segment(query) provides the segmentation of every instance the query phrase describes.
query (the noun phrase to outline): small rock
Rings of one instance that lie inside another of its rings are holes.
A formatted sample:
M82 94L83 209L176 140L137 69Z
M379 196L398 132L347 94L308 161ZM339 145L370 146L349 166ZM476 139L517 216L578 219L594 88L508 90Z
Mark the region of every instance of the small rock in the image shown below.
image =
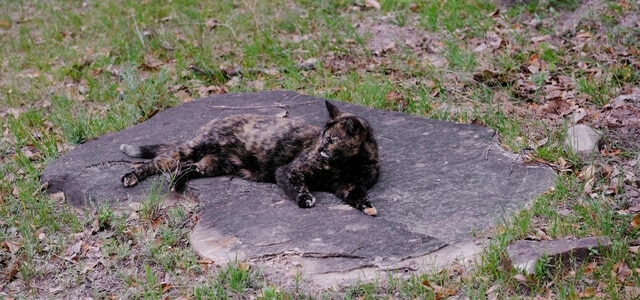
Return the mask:
M136 201L128 203L128 207L133 211L136 212L141 210L142 206L143 205L139 202L134 202Z
M582 260L586 258L593 250L601 251L611 245L610 237L602 236L577 239L564 239L548 241L539 241L521 240L514 243L507 247L507 253L512 263L514 268L522 271L526 274L532 274L535 270L536 264L543 258L547 258L549 264L553 264L557 262L566 263L571 259Z
M316 68L316 66L319 62L320 61L316 58L310 58L306 60L298 65L299 68L305 71L315 70Z
M581 124L580 124L569 127L567 130L567 136L565 141L565 145L567 149L573 152L582 157L589 157L594 154L598 152L598 142L600 139L600 133L588 126Z

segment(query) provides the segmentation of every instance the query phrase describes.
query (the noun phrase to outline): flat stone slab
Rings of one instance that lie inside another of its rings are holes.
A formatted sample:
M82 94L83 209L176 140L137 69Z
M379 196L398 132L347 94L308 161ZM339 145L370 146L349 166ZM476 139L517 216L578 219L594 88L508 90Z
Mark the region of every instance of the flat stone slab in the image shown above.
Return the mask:
M497 145L494 131L485 127L433 120L343 103L335 103L344 111L352 112L368 119L378 138L381 163L381 179L370 191L370 196L379 213L377 217L367 216L351 208L330 194L316 193L317 205L310 209L301 209L273 184L249 182L236 177L226 176L193 180L188 183L188 189L201 203L200 219L190 238L195 251L221 264L238 259L250 261L280 273L311 278L314 274L324 278L344 278L346 273L360 276L368 271L422 270L415 266L429 254L450 244L468 243L474 232L482 231L507 214L526 205L530 200L553 186L555 173L547 167L524 165L516 160L517 156L504 151ZM249 113L303 118L309 123L322 126L328 116L322 99L283 91L241 94L227 94L193 101L161 112L147 121L119 132L106 135L79 146L51 164L43 171L41 180L48 183L49 193L64 192L67 200L74 205L143 201L154 189L156 193L168 184L163 177L151 178L132 188L123 188L119 178L138 160L127 157L118 150L121 143L146 144L190 139L199 127L213 118L230 114ZM445 247L441 256L451 256Z

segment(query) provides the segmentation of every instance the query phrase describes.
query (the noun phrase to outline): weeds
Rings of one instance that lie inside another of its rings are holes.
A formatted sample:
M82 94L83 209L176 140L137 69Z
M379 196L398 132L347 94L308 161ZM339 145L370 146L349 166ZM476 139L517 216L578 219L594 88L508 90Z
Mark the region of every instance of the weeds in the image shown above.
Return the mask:
M640 237L629 207L636 201L623 191L627 185L624 172L611 178L598 177L591 193L587 193L579 171L587 164L609 166L609 162L586 162L564 150L564 133L571 110L542 114L551 99L588 109L604 108L614 96L638 83L637 33L623 23L639 9L636 2L602 2L602 11L581 17L573 31L557 34L557 22L581 4L577 1L528 1L497 10L494 4L479 0L461 0L438 2L382 1L382 11L366 10L348 1L241 1L95 2L34 1L0 2L0 127L0 245L0 266L7 278L0 277L0 296L7 297L179 298L244 298L288 299L300 296L297 282L294 292L271 284L258 271L239 263L218 270L209 262L203 262L190 250L188 236L195 215L192 208L161 206L166 196L160 183L154 184L148 198L137 207L124 209L98 204L95 210L80 212L66 204L63 198L43 194L39 174L46 164L77 145L146 120L162 110L180 103L179 90L193 99L217 93L283 89L456 122L481 124L497 131L505 148L563 168L554 190L533 201L530 207L502 222L493 230L490 242L474 269L389 278L352 287L336 296L348 299L400 298L485 297L517 297L554 295L560 298L589 297L587 283L598 283L593 295L621 299L622 286L638 286L638 274L626 275L625 267L635 271L640 263L631 251ZM513 278L518 274L505 266L504 250L511 241L540 233L553 237L607 235L615 242L609 252L591 254L589 264L556 265L544 263L523 283ZM381 54L368 49L372 37L361 30L379 23L419 32L420 36L397 42L397 47ZM497 75L492 84L469 79L485 68ZM637 160L638 148L623 148L620 157ZM315 58L314 70L299 69L299 63ZM557 85L559 74L568 77L573 85ZM238 76L228 74L231 69L244 70Z

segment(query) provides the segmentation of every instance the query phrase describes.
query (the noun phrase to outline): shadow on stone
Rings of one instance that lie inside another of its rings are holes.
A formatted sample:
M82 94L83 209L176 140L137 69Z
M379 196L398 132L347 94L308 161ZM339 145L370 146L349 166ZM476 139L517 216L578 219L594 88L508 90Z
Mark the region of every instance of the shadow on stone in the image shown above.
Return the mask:
M554 173L547 167L527 166L515 161L517 156L505 152L496 144L493 130L479 126L458 124L409 116L401 113L377 110L345 103L336 103L341 109L363 116L373 125L379 143L381 160L381 179L369 193L380 216L373 218L351 208L330 194L316 193L318 205L310 209L301 209L273 184L251 182L228 176L193 180L188 183L188 189L196 195L201 205L200 220L191 236L191 241L195 251L221 264L238 259L252 261L279 274L295 275L299 273L313 281L313 274L326 275L317 285L330 285L359 277L369 271L405 270L424 271L420 266L429 253L451 244L470 241L473 232L486 229L553 185ZM118 150L121 143L146 144L189 139L199 127L213 118L230 114L247 113L274 115L302 118L315 125L323 125L327 117L322 99L287 92L278 91L247 94L229 94L193 101L162 112L147 121L117 133L109 134L79 146L47 167L42 174L42 182L49 182L49 193L63 191L71 204L79 206L91 203L141 201L153 190L162 194L163 180L147 180L132 188L123 188L119 179L137 160L127 157Z

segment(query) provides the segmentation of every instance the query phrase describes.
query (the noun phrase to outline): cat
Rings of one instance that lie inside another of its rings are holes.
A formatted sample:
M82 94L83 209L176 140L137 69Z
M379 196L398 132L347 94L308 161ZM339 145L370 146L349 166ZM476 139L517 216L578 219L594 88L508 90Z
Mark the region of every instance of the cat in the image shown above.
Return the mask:
M375 216L377 211L370 201L367 192L379 179L379 163L377 143L369 123L361 117L342 111L328 101L324 101L330 118L323 128L309 125L299 120L279 117L246 114L229 116L212 120L198 130L194 138L186 142L174 142L163 144L138 146L122 144L119 149L128 156L147 159L152 159L132 169L121 178L122 185L130 187L149 176L162 172L174 172L173 189L183 190L188 179L224 175L236 175L251 181L275 183L302 208L311 208L316 200L310 191L324 191L332 193L348 204L368 215Z

